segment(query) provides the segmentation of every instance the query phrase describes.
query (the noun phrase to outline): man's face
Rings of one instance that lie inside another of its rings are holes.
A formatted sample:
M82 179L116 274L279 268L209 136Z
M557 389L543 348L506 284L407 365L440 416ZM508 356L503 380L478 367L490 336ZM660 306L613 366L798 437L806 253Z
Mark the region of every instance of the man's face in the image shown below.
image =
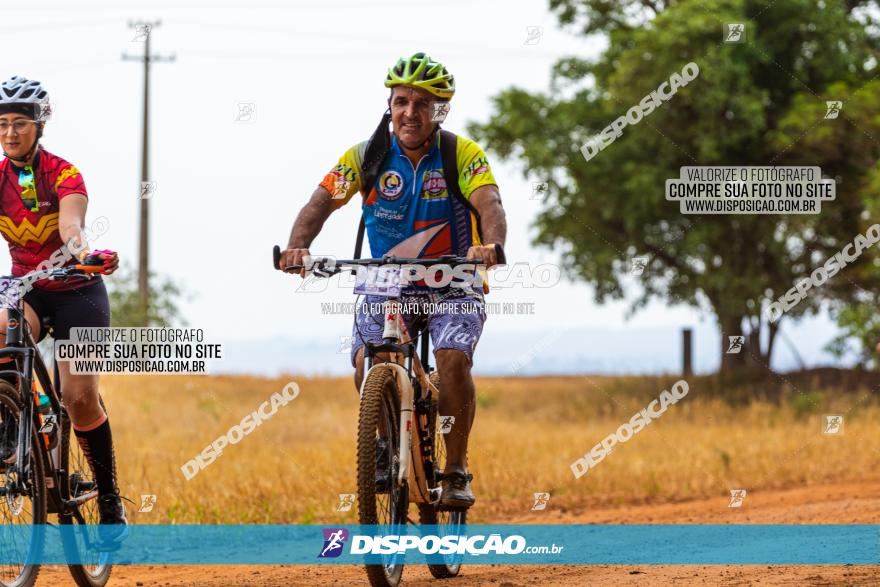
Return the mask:
M432 104L438 99L428 91L411 86L396 86L392 92L390 102L393 130L399 142L408 149L417 149L423 145L434 129L435 123L431 122Z
M8 155L15 157L24 157L33 145L35 139L37 124L27 117L21 114L15 114L9 113L0 115L0 143L2 143L3 151Z

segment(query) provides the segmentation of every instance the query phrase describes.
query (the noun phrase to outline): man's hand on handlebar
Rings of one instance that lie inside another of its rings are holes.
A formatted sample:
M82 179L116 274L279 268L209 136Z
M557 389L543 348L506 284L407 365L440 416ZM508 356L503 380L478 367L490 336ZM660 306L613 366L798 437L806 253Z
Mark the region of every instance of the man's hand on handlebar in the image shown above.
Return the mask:
M495 244L490 244L471 246L468 251L467 256L468 259L481 259L484 266L488 269L496 265L505 263L506 259L500 259Z
M286 267L295 266L300 266L305 267L309 265L308 262L310 255L308 248L289 248L281 251L279 267L284 271ZM306 269L286 271L286 272L300 275L301 277L305 276Z
M443 265L453 267L464 265L480 265L488 268L497 265L507 265L506 256L502 246L497 244L470 247L467 257L460 257L453 255L445 255L435 258L408 258L386 255L379 259L370 258L346 260L333 257L312 257L307 249L287 249L282 251L278 245L273 247L273 268L289 273L298 274L304 278L307 271L319 277L328 277L356 267L399 265L415 265L425 267L437 267Z

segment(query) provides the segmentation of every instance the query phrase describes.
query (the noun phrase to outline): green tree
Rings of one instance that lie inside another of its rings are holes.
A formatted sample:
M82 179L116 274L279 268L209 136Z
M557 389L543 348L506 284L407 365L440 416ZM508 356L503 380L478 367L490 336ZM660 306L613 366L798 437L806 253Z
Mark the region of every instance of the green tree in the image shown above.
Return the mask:
M180 324L187 325L178 307L179 300L185 295L181 287L167 277L158 277L151 273L150 280L150 303L145 316L140 307L136 273L127 264L123 264L115 274L105 279L108 286L112 318L112 326L127 327L157 326L164 327Z
M563 26L583 35L605 35L609 46L595 61L571 56L553 65L549 91L533 93L514 87L494 96L494 111L488 122L470 124L469 132L503 158L520 160L526 178L549 182L549 197L536 222L538 245L561 247L566 272L593 284L597 303L624 297L622 278L629 273L631 255L645 255L649 258L633 312L653 298L696 307L715 315L722 331L722 369L743 365L750 355L769 366L779 322L816 311L824 299L840 304L854 300L860 288L880 285L869 251L773 324L767 318L766 307L866 228L879 203L880 177L876 164L880 151L880 82L872 80L877 76L878 28L862 2L707 0L657 1L551 0L550 6ZM664 200L665 179L679 177L679 167L699 165L819 165L827 176L838 178L836 201L824 203L820 215L680 215L678 204ZM587 162L579 148L691 61L699 65L699 76ZM745 23L746 43L721 42L725 23ZM726 355L726 335L747 334L746 351ZM825 121L826 100L843 100L841 117Z
M841 329L841 333L832 340L825 348L839 359L852 353L856 356L861 367L878 366L875 348L880 340L880 314L877 310L880 299L873 295L871 301L864 301L843 305L836 313L837 322Z

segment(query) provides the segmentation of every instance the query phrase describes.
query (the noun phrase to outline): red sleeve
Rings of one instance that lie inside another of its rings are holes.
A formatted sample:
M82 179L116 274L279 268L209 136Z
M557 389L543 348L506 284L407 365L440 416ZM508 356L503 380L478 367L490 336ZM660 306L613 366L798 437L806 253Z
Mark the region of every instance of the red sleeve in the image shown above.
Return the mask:
M85 184L81 174L75 166L65 162L59 166L53 175L53 186L57 194L59 201L68 195L79 194L88 197Z

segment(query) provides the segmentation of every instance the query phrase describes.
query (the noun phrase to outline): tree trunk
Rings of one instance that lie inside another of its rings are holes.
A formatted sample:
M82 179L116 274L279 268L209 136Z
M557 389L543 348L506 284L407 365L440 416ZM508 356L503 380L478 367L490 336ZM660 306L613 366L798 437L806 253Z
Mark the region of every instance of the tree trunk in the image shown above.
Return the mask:
M771 364L772 358L772 351L773 353L775 339L778 333L779 326L779 322L768 322L768 331L769 329L768 342L766 356L766 361L768 368Z

